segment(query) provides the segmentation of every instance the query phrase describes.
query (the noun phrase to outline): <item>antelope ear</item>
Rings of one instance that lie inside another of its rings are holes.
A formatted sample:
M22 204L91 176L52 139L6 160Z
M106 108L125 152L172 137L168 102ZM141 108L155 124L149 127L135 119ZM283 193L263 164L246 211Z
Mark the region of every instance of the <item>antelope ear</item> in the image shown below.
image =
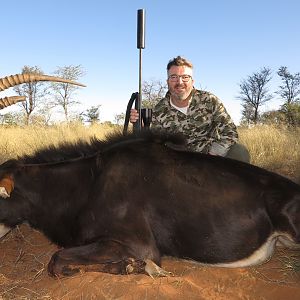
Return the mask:
M5 198L10 197L10 195L14 188L14 183L12 175L5 175L4 177L0 178L0 197Z

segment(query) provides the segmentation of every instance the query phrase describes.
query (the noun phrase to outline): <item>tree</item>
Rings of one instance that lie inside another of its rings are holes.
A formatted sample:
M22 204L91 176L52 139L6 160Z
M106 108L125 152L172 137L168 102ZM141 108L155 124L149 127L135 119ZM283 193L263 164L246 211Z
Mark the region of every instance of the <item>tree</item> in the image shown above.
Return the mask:
M55 106L60 106L63 110L66 120L69 121L69 112L71 107L81 102L72 99L76 91L80 87L67 83L52 83L52 88L54 93L55 99L53 102ZM70 64L69 66L59 67L54 71L54 74L65 79L76 81L85 74L81 66L81 65L74 66Z
M119 125L124 124L125 118L125 113L121 113L119 114L115 114L114 118L114 122Z
M295 119L299 118L297 116L298 106L294 105L300 100L296 98L300 93L300 73L291 74L286 67L282 66L279 69L277 73L279 75L282 82L282 85L279 86L279 90L275 92L281 97L284 102L281 109L286 115L288 125L294 125L299 122Z
M278 110L272 110L263 113L260 118L260 120L263 124L272 125L279 125L279 126L287 124L286 123L286 117L284 113L282 111Z
M243 103L242 106L243 108L242 113L241 124L244 125L249 126L254 123L255 119L255 115L253 106L252 106L247 103Z
M3 114L5 115L0 115L0 124L3 125L7 125L12 126L16 125L19 126L24 125L24 120L25 116L24 113L20 112L10 112L8 113Z
M101 105L96 105L98 106L93 106L86 110L83 115L86 119L86 121L92 124L97 122L100 121L99 116L100 116L100 112L99 110Z
M41 82L29 82L13 87L14 91L20 96L25 96L27 100L22 102L18 105L20 106L24 109L26 116L25 120L25 124L28 125L29 123L30 117L33 112L38 106L43 98L47 95L47 89L43 88L45 83ZM22 74L26 74L28 73L41 75L44 73L43 72L39 67L35 66L32 67L28 66L24 66L22 69Z
M300 124L300 103L298 102L293 102L289 103L285 103L281 106L281 110L280 110L285 116L287 125L290 126L294 126L292 127L299 126Z
M254 73L246 79L242 80L240 84L239 83L240 90L238 98L243 102L243 108L249 110L251 107L253 111L252 121L256 124L259 118L259 107L272 99L272 95L269 92L267 85L271 79L271 70L265 67L259 71ZM248 111L243 110L242 113L244 117L247 117Z
M49 102L43 103L44 104L40 107L38 109L35 113L32 119L33 119L34 123L38 123L42 125L46 126L50 125L53 111L52 112L53 107L53 103Z
M142 87L142 91L143 95L142 100L142 106L146 108L152 108L156 105L158 101L164 97L167 90L167 84L164 84L162 81L158 80L151 80L149 81L144 81Z

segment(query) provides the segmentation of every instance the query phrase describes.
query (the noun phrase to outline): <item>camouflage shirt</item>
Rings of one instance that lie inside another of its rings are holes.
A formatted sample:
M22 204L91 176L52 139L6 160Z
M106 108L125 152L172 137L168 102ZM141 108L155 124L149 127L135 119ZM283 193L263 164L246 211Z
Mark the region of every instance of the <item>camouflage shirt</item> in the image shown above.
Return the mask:
M170 95L169 93L157 104L153 110L152 128L161 130L162 129L171 132L180 132L186 137L189 150L218 155L225 156L230 146L237 142L238 136L236 128L231 118L218 98L214 95L208 92L194 89L186 115L170 105Z

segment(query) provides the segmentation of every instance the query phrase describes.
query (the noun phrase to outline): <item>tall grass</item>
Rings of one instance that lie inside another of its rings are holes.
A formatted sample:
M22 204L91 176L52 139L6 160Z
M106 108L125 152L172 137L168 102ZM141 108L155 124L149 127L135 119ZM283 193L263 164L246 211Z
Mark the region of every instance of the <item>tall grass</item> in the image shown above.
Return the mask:
M290 130L292 129L274 127L265 125L266 126L257 126L250 128L239 128L240 140L249 149L251 156L251 163L267 169L281 173L284 175L293 176L298 176L300 169L300 129Z
M73 123L71 124L64 124L48 127L35 126L17 127L0 127L0 163L8 159L27 154L31 154L36 150L51 144L57 145L63 142L71 142L79 140L77 139L88 140L94 136L101 139L105 138L105 135L115 130L120 130L120 126L111 126L103 124L95 124L91 126L85 126L80 123ZM270 126L257 126L252 128L239 128L240 142L248 147L251 155L251 163L282 174L290 176L300 173L300 151L299 147L300 141L300 130L288 130L284 128L278 128Z
M58 145L64 142L74 142L78 140L88 140L92 137L96 137L102 140L109 133L120 128L117 126L111 126L103 124L96 124L89 126L85 126L80 123L72 123L70 124L63 124L46 127L38 126L14 127L0 127L0 151L1 155L0 159L0 163L8 159L13 158L27 154L31 154L41 148L51 145Z

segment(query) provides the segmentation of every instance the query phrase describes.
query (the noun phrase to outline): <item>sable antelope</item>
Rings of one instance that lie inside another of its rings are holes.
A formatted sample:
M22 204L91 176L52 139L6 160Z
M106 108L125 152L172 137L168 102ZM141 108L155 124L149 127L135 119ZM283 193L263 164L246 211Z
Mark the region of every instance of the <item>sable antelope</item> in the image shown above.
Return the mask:
M249 164L225 158L180 150L185 142L178 137L148 131L124 136L111 136L106 141L94 140L88 143L67 144L42 150L34 155L8 161L0 166L0 185L1 189L0 208L0 222L6 226L13 227L24 222L41 231L52 241L63 248L53 255L48 266L49 274L56 276L72 275L80 270L106 272L117 274L147 273L153 276L164 276L169 273L159 267L162 255L194 260L206 264L227 267L244 267L261 263L270 257L278 239L291 246L300 242L300 186L284 177Z

